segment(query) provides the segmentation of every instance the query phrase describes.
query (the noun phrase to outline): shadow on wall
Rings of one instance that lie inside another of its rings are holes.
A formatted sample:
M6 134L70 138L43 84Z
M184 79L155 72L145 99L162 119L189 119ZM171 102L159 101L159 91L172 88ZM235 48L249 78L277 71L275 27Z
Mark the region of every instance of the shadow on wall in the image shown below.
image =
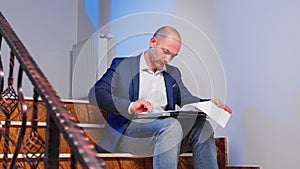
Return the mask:
M300 100L300 87L294 93L289 102L289 106L286 108L286 112L281 113L286 114L291 113L292 118L285 120L277 119L261 111L254 107L247 107L243 113L242 122L243 126L243 130L245 137L245 156L248 164L255 164L259 165L264 169L272 169L276 168L281 169L292 169L299 168L300 136L299 132L300 126L300 114L299 110ZM280 103L274 102L274 106L281 107Z

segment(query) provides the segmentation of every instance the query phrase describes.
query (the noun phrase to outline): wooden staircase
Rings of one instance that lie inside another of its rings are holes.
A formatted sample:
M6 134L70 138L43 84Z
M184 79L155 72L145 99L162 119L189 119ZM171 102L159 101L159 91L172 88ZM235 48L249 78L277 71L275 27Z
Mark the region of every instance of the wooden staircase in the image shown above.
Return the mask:
M133 169L152 168L152 158L138 158L131 154L97 153L94 148L95 144L101 136L101 131L104 127L104 121L106 114L100 111L95 107L88 104L88 102L83 102L64 100L62 102L54 89L18 37L0 11L0 91L1 95L0 104L1 108L0 113L0 166L3 168L67 168L94 168L99 169L104 167L104 161L107 169L113 169L124 168ZM238 168L259 168L257 167L232 167L228 166L227 153L227 138L216 138L219 169ZM33 99L24 99L22 87L22 79L24 73L31 83L33 91ZM2 61L1 50L2 40L9 47L9 70L4 72ZM179 168L192 168L192 154L186 154L180 155ZM15 60L19 66L16 86L14 80ZM7 78L7 87L4 91L4 74ZM42 98L39 102L38 98Z
M104 127L104 121L106 114L105 112L100 113L99 109L91 105L86 101L63 100L66 106L71 112L72 114L79 123L79 126L82 127L93 145L97 142L101 136L101 131ZM105 163L107 169L152 169L152 157L140 158L132 154L126 153L98 153L97 156L101 158ZM258 169L258 166L228 166L228 158L227 143L228 139L224 137L215 138L217 148L217 152L218 164L220 169ZM70 166L71 154L70 156L71 151L68 145L63 137L61 135L60 153L60 157L59 168L71 168ZM45 105L42 101L38 103L38 115L39 119L38 126L38 131L42 137L45 137L46 119L46 109ZM180 155L179 165L178 163L178 169L188 169L193 168L193 162L192 153L184 153ZM18 128L21 124L17 117L11 123L12 128L11 133L12 135L17 134ZM18 163L22 163L23 166L27 166L26 161L22 160L24 159L22 155L18 159ZM31 124L29 118L28 119L26 135L28 136L30 132L30 128ZM26 103L30 109L33 103L32 99L28 98L30 99L26 99ZM0 150L0 163L2 163L3 149L1 145ZM0 116L0 120L2 125L4 124L5 118L4 116ZM38 168L43 168L43 161L41 161ZM2 140L0 145L4 144ZM30 117L30 114L27 116Z

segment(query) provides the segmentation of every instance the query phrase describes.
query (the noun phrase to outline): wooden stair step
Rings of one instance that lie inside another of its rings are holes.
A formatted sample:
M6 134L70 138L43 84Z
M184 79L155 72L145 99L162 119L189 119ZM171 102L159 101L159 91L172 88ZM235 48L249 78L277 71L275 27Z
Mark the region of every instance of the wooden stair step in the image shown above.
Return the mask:
M248 166L227 166L226 169L260 169L260 167L258 166L250 166L246 165Z
M141 158L140 156L135 155L128 153L98 153L97 156L102 159L105 163L107 169L130 169L152 169L152 157ZM193 164L192 153L184 153L180 155L178 166L178 169L188 169L193 168ZM60 159L60 167L69 169L69 163L71 156L69 153L62 153L59 155ZM259 169L259 167L257 166L227 166L223 167L220 167L220 169ZM26 161L25 161L23 156L19 154L18 158L18 162L23 162L23 164L21 164L26 166ZM0 163L2 162L3 154L0 154ZM8 155L9 160L12 156L12 154L8 154ZM39 166L42 167L43 165L42 160Z
M126 153L109 153L106 155L99 155L101 158L105 163L107 169L153 169L152 164L152 157L140 158L134 155ZM180 155L178 163L178 169L189 169L193 168L193 157L192 153L184 153ZM222 164L220 165L219 163L219 169L260 169L260 167L258 166L226 166Z
M83 128L86 133L93 144L97 143L101 136L101 131L105 125L104 123L107 116L107 112L103 112L94 106L90 105L87 101L80 102L69 100L64 100L64 102L67 107L78 122L78 126ZM127 168L134 169L152 169L152 157L141 158L138 156L127 153L98 153L98 157L100 157L106 164L106 168L109 169ZM228 166L227 137L220 137L215 139L216 143L217 151L218 164L220 169L258 169L258 166ZM60 153L60 168L70 168L70 154L71 150L65 140L61 134ZM46 112L47 112L45 104L42 102L38 102L38 115L39 119L38 126L38 131L43 138L45 138L46 122ZM178 166L179 169L189 169L193 167L193 162L192 153L184 153L180 155ZM11 122L11 128L10 135L14 135L15 138L18 133L18 128L20 127L21 123L18 118L14 118ZM31 130L30 129L31 123L29 117L31 117L31 111L28 111L27 118L28 116L27 124L28 128L26 132L27 136ZM30 99L26 99L26 103L30 109L34 102ZM0 126L5 124L5 117L0 115ZM17 160L22 161L23 157L21 154ZM0 162L1 164L3 155L0 154ZM0 152L3 152L3 148L4 147L0 146ZM11 115L13 117L18 117L16 113ZM14 147L11 144L10 148L12 151ZM3 138L0 143L3 146ZM44 164L41 162L41 166Z

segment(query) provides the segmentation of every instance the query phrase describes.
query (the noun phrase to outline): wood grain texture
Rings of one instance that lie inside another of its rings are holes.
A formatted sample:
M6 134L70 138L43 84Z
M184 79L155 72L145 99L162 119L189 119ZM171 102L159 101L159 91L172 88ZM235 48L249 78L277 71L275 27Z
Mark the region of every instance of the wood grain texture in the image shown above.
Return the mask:
M107 116L107 112L101 111L97 108L87 103L82 103L69 101L65 103L66 107L70 110L72 114L79 123L92 124L104 124ZM152 157L143 158L113 156L109 157L102 156L101 158L105 163L107 169L152 169ZM217 154L219 169L259 169L259 166L228 166L227 137L221 137L219 138L215 138ZM178 169L189 169L193 168L193 159L191 153L186 154L188 155L181 155L178 164ZM95 144L100 139L101 135L101 128L86 127L84 130L87 135L92 143ZM44 102L39 102L38 107L38 112L39 122L46 122L46 108ZM60 139L61 139L60 148L60 153L65 153L69 154L71 152L70 148L61 134ZM59 164L59 168L65 169L70 169L70 158L61 158ZM12 139L16 137L18 133L18 126L16 125L11 127L10 132ZM26 104L28 105L29 109L27 116L31 118L32 100L26 100ZM39 126L38 131L40 135L44 138L45 136L45 126ZM29 167L27 163L23 160L19 159L18 163L23 166ZM13 121L20 121L16 112L12 115L14 116ZM3 138L0 143L0 153L3 152ZM30 134L30 125L26 131L26 135ZM0 116L0 121L5 121L5 116ZM43 168L43 162L41 161L38 168ZM0 164L2 161L0 158ZM78 168L82 168L79 165ZM28 117L28 122L30 121Z

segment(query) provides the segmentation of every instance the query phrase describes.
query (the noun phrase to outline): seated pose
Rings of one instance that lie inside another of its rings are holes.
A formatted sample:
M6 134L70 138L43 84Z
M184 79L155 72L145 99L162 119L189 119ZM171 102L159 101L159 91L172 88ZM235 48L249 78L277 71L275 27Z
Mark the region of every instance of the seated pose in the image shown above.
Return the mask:
M176 169L178 164L179 154L191 150L193 154L194 168L209 169L217 169L216 146L214 140L214 132L212 127L205 116L195 116L195 118L185 118L163 117L150 119L132 118L135 113L174 110L176 105L181 107L186 104L205 101L211 101L223 109L230 110L228 107L217 99L202 99L191 94L182 82L181 74L178 68L168 64L173 58L177 56L181 46L181 36L175 28L169 26L165 26L158 29L150 40L149 48L138 56L121 58L115 58L110 67L91 89L89 95L90 102L109 113L105 130L97 146L98 151L115 152L123 152L146 156L153 156L153 169Z

